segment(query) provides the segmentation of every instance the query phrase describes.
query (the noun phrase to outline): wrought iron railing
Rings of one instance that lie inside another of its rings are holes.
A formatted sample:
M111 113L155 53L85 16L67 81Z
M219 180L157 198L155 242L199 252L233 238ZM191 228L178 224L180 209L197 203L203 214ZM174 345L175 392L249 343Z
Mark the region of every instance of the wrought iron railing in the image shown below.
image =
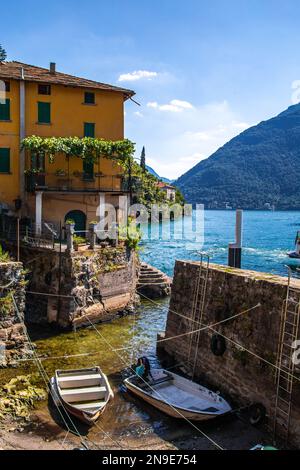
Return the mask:
M99 173L95 173L94 175L76 172L69 174L62 172L61 174L53 173L34 173L26 175L26 190L29 192L34 192L35 190L52 191L82 191L86 192L101 191L117 192L124 191L128 191L128 180L121 175L103 175Z

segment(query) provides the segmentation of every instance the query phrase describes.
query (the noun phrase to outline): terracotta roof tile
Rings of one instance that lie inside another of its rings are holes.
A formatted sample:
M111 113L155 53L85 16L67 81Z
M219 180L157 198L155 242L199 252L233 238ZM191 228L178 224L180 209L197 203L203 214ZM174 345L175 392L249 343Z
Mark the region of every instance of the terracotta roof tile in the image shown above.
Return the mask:
M12 79L21 80L22 76L22 68L24 75L24 80L28 81L51 84L61 84L61 85L93 89L98 89L123 93L125 100L135 95L135 92L131 90L82 78L59 72L51 73L49 69L39 67L26 64L19 62L13 61L11 62L0 62L0 79Z

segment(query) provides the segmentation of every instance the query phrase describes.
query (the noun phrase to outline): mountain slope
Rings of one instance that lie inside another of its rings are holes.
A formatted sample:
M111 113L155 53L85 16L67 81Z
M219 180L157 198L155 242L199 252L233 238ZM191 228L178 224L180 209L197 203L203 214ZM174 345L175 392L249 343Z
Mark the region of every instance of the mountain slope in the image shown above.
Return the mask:
M148 172L162 181L166 183L171 183L171 180L170 179L159 176L157 172L151 167L147 165L146 166L146 170L147 168Z
M262 209L266 203L274 204L278 209L300 209L300 183L299 178L300 156L300 103L289 108L277 116L248 129L230 141L205 160L200 162L176 181L176 186L180 188L187 201L193 203L204 203L207 208L224 208L226 203L234 207L249 209Z

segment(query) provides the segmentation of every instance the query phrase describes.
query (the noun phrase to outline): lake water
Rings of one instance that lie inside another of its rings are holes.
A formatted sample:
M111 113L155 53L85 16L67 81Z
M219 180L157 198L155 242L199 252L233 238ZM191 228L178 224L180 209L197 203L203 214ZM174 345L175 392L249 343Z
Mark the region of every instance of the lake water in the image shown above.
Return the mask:
M293 250L296 233L300 228L300 212L292 211L283 212L261 211L244 211L243 218L243 239L242 268L250 269L283 275L287 275L286 265L290 265L294 272L300 264L287 258L286 252ZM200 251L206 252L210 257L210 261L214 263L227 264L228 243L235 241L235 211L205 211L204 218L204 241L203 248L188 246L186 241L177 239L163 240L142 240L141 258L145 261L172 276L176 259L185 259L198 260ZM171 232L176 234L181 231L181 221L173 221L171 225ZM142 229L145 238L147 231L145 225Z

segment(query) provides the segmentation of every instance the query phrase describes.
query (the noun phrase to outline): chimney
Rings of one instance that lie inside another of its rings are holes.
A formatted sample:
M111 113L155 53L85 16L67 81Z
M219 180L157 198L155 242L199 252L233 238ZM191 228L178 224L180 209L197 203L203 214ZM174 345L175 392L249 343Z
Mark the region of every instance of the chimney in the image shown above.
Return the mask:
M52 62L50 62L50 72L51 74L55 74L56 72L56 63Z

